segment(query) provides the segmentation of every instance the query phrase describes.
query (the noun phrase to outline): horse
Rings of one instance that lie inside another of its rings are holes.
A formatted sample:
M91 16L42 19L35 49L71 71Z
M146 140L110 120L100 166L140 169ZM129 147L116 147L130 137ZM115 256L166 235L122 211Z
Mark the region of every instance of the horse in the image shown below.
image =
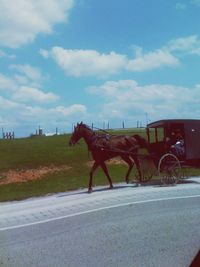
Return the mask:
M148 144L145 139L138 135L129 136L125 135L112 135L103 133L101 134L93 131L90 127L85 124L81 123L77 123L76 127L74 127L74 131L70 139L69 144L71 146L75 145L82 137L89 148L87 149L91 152L94 162L94 163L91 169L88 187L88 193L92 192L93 175L96 169L100 166L104 172L108 180L111 190L113 187L112 181L106 166L105 161L115 157L121 157L122 160L127 163L129 167L125 177L125 181L129 184L129 176L132 169L135 163L139 175L139 179L142 180L142 175L139 162L138 155L138 148L144 148L148 149Z

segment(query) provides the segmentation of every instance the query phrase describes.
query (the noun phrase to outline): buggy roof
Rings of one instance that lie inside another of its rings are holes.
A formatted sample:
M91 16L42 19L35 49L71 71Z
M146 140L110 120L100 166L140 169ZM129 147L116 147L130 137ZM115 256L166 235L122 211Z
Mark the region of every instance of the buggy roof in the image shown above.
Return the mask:
M163 120L159 120L148 124L147 127L148 128L165 127L171 126L169 125L171 124L191 124L189 125L194 124L194 125L199 124L200 126L200 120L194 119L165 119Z

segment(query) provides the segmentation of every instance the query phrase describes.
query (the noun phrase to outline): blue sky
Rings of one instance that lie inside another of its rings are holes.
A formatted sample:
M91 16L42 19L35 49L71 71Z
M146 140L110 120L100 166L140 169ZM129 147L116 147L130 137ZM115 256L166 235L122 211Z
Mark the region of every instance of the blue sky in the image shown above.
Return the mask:
M139 120L145 127L146 119L150 121L171 118L200 118L200 14L200 0L109 0L14 0L0 0L1 15L0 20L0 127L7 131L15 131L16 136L27 136L40 126L46 132L54 132L56 127L62 132L70 132L74 123L83 121L101 128L109 122L111 128L121 127L123 121L126 127L135 127Z

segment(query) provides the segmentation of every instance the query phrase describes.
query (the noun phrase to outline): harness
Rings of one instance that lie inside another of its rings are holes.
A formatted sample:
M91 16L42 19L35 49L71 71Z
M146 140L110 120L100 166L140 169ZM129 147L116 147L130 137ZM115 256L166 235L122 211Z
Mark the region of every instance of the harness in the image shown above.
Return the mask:
M111 138L111 135L110 134L106 134L98 135L94 133L92 137L91 138L92 143L92 147L96 148L100 148L100 149L107 145ZM99 141L103 141L100 143L99 145Z

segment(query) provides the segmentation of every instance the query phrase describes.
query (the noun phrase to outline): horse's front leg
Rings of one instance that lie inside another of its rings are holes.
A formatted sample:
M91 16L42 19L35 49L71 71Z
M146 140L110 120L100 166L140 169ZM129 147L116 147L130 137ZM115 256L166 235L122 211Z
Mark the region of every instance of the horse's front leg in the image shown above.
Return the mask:
M95 161L92 167L90 172L90 176L88 188L88 193L91 193L92 191L92 187L93 175L95 171L99 165L100 164Z
M112 181L107 169L106 164L103 162L100 163L100 164L104 172L108 179L110 185L110 189L114 188L113 187Z

